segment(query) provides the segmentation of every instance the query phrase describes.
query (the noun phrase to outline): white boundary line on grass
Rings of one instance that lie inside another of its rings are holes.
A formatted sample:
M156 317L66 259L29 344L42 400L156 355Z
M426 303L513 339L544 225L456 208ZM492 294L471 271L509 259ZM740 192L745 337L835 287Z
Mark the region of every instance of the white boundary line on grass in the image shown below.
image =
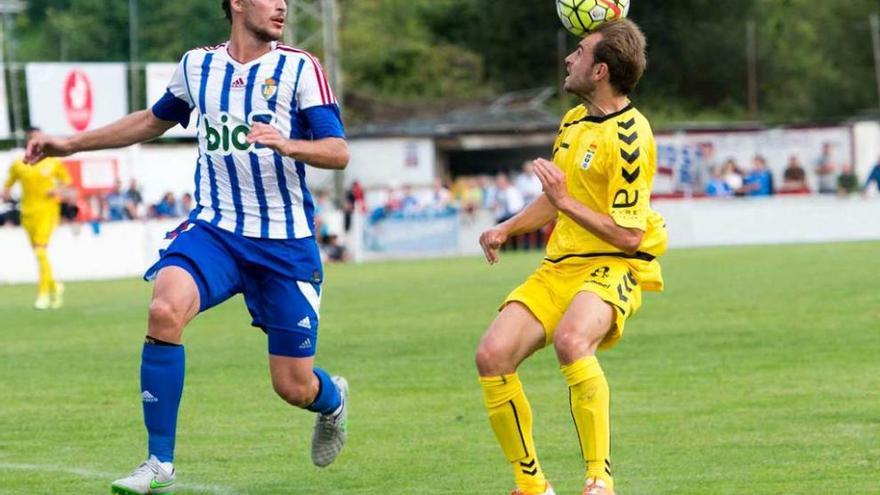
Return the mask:
M114 475L106 473L80 468L68 468L52 465L25 464L11 463L0 463L0 470L15 471L36 471L46 473L58 473L69 474L87 478L102 478L110 480L114 478ZM229 487L210 485L183 483L177 483L174 488L185 490L216 494L217 495L233 495L236 491Z

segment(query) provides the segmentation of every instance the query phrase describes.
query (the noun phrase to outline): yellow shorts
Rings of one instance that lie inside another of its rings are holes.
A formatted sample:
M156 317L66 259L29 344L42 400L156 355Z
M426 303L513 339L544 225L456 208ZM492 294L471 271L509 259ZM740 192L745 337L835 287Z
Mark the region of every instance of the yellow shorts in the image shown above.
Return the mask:
M586 260L572 259L555 264L545 260L527 280L508 295L501 308L513 301L523 303L543 325L546 336L545 346L552 342L555 329L574 297L579 293L585 291L594 293L615 308L616 319L613 325L599 347L605 349L612 347L622 336L626 320L641 307L642 291L626 261L615 257L599 257Z
M50 239L59 222L60 218L60 214L44 213L35 215L22 216L22 226L27 232L32 245L48 245Z

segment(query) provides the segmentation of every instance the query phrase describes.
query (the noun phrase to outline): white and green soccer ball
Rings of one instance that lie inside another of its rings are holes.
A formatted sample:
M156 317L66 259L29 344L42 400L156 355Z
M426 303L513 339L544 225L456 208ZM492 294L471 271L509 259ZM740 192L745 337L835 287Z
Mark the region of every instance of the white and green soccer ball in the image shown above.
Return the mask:
M626 17L630 6L630 0L556 0L557 13L564 27L573 34L580 37L585 36L606 22Z

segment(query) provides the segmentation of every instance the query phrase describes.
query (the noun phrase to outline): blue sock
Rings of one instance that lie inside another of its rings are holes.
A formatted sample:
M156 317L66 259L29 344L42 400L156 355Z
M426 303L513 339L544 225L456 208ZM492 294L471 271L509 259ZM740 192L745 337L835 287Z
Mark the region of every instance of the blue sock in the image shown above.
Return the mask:
M145 343L142 351L141 380L144 420L148 435L148 447L149 455L153 455L163 462L173 462L174 454L178 410L183 390L185 367L185 356L184 347L180 345L161 345Z
M330 375L322 369L315 367L313 371L319 381L319 391L313 403L305 409L322 414L328 414L334 412L341 404L341 397L335 385L332 381Z

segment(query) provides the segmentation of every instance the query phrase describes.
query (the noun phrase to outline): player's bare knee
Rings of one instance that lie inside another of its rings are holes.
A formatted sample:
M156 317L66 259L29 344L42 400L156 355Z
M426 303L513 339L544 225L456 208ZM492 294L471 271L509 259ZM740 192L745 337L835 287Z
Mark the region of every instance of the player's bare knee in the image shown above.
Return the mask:
M149 325L151 334L156 333L167 334L179 334L182 330L184 322L184 317L183 312L176 309L172 304L165 300L157 298L152 301L149 308ZM154 337L161 337L159 334Z
M599 342L601 342L601 336L593 335L589 330L578 327L574 325L562 323L556 328L553 338L553 344L557 354L561 360L569 362L585 356L594 354Z
M509 351L497 341L493 339L484 339L478 347L475 356L475 363L478 371L481 376L492 376L511 373L515 370L515 365Z

